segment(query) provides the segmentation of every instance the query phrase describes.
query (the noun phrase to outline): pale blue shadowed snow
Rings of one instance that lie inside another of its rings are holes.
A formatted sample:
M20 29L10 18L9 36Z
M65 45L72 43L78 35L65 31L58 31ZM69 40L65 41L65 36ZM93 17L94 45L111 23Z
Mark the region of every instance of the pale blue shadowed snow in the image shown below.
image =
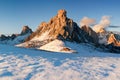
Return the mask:
M67 46L71 46L72 49L75 49L79 52L77 53L72 54L68 53L57 53L53 52L37 51L32 49L17 48L12 46L4 45L0 45L0 80L120 80L120 54L104 53L96 51L94 48L84 44L79 45L75 43L74 44L70 44L68 41L66 44ZM74 46L75 45L77 46Z

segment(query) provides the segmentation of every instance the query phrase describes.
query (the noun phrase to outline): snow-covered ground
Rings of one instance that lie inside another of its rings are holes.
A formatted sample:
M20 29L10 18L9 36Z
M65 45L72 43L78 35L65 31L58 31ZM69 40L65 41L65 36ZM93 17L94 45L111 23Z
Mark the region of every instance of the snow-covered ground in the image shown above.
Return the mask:
M19 48L11 46L5 45L0 45L0 80L120 80L120 54L105 53L96 51L96 50L88 45L81 44L81 45L76 44L74 47L75 43L71 44L68 41L66 44L67 46L71 45L72 50L73 49L78 51L78 53L71 54L67 53L48 52L31 49Z

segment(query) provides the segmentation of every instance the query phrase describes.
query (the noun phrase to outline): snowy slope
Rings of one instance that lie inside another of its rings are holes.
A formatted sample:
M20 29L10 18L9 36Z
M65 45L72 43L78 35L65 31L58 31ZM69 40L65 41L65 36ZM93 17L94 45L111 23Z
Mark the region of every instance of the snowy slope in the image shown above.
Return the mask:
M18 48L12 46L4 45L0 45L0 80L120 80L120 54L103 53L93 50L95 49L88 46L89 45L82 44L80 45L73 46L73 49L79 49L79 52L76 54L72 54L58 53L52 52L38 51L30 49ZM75 43L73 44L68 43L70 42L66 42L66 45L75 45Z

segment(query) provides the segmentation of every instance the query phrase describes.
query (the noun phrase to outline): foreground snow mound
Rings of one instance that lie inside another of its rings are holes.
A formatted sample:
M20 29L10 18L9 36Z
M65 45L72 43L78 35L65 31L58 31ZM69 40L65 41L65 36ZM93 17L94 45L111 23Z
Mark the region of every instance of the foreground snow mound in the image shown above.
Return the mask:
M80 44L78 48L77 44L76 47L72 46L78 50L79 48L79 50L78 54L73 54L55 53L42 51L30 50L31 49L18 48L11 46L4 45L0 45L0 80L119 80L120 78L120 58L120 54L103 53L96 51L90 47L87 46L83 44L81 46ZM74 45L67 42L66 42L66 45Z

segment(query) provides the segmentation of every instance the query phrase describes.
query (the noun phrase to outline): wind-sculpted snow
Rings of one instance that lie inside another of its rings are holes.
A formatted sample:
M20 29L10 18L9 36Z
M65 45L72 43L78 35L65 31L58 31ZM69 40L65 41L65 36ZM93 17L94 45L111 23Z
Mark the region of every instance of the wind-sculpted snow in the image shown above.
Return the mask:
M118 54L104 53L100 53L96 51L90 51L89 53L89 48L83 45L79 47L80 49L79 53L75 54L55 53L51 52L39 51L27 49L12 47L14 46L0 45L0 80L119 80L120 78L120 55ZM86 49L86 53L85 50L82 49Z

